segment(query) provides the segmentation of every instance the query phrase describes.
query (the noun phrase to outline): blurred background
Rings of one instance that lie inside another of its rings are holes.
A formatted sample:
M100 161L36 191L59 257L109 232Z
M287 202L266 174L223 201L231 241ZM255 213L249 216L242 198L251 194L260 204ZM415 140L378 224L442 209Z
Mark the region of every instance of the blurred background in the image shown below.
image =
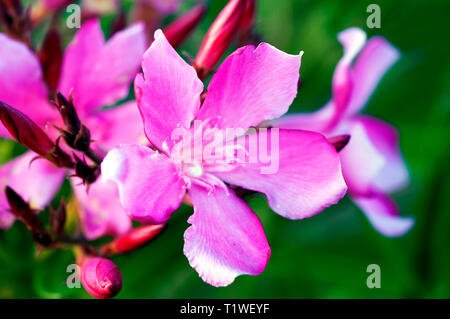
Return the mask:
M346 197L340 203L311 218L299 221L287 220L272 212L262 196L249 198L249 203L263 223L273 253L266 269L260 276L240 276L227 288L215 288L204 283L189 265L182 252L184 230L188 227L187 220L193 209L184 206L174 214L163 234L156 240L138 251L112 258L122 271L124 286L118 298L450 298L450 154L449 135L450 81L449 2L445 0L376 1L381 8L381 29L368 29L366 7L375 1L357 1L258 0L257 29L263 40L291 54L304 50L301 71L303 86L289 112L309 111L319 108L329 100L331 92L331 79L335 66L342 54L342 49L336 38L337 33L351 26L361 27L369 36L377 34L384 36L402 52L402 57L384 77L364 111L392 123L400 132L401 147L410 171L411 183L406 189L394 194L402 215L415 216L416 224L405 237L394 239L386 239L374 230L356 206ZM71 250L45 251L35 258L36 248L23 224L16 223L9 231L0 231L0 298L92 298L82 289L70 289L65 285L67 265L74 262ZM194 56L208 27L227 0L208 0L208 12L200 26L179 50ZM381 268L381 289L369 289L366 285L368 264L378 264ZM0 164L25 150L15 143L0 140ZM62 196L70 197L70 188L68 182L54 201L55 207ZM113 14L102 18L106 33ZM179 8L181 13L194 4L187 1ZM34 41L39 42L44 32L36 31ZM124 1L124 8L130 8L130 1Z

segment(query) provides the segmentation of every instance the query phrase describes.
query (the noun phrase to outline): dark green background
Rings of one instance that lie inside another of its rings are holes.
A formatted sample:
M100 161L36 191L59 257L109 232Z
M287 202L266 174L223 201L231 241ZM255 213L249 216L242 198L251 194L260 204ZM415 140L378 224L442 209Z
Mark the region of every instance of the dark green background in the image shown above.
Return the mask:
M285 220L271 211L262 197L255 197L248 202L261 219L272 249L272 256L264 273L258 277L242 276L227 288L214 288L204 283L189 265L182 252L184 230L188 227L187 220L192 208L184 207L174 214L162 236L141 250L112 259L122 271L124 283L119 297L128 298L450 298L450 209L449 154L450 63L449 24L450 4L446 1L377 1L381 8L381 29L366 29L366 6L374 1L343 1L259 0L257 29L265 41L289 53L297 53L304 49L301 71L304 83L290 111L306 111L321 107L330 97L331 79L334 67L343 53L335 34L350 26L362 27L369 35L379 34L384 36L402 51L402 57L379 85L365 112L379 117L395 125L400 130L401 144L411 175L411 186L394 195L403 214L416 217L416 225L410 233L400 239L387 239L375 232L357 208L345 197L340 203L309 219L298 221ZM0 233L0 298L48 298L91 297L82 289L69 289L62 284L66 277L66 266L74 261L71 251L48 251L34 259L35 249L28 232L17 222L12 229ZM202 38L211 22L226 1L212 0L206 17L199 28L181 49L195 55ZM366 285L366 269L369 264L378 264L381 268L381 289L368 289ZM4 162L22 150L11 142L0 141L0 162ZM188 8L192 4L184 4L182 10ZM105 26L110 17L104 18Z

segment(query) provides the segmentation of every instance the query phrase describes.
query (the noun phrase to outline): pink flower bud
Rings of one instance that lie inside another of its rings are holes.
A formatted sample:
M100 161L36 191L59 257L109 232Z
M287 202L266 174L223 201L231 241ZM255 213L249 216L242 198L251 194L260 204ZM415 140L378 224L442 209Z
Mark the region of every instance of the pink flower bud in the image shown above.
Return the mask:
M50 161L59 167L67 167L71 168L73 164L70 156L57 147L41 128L30 119L26 115L4 103L0 101L0 120L14 139L31 150Z
M195 60L194 65L200 78L204 78L217 63L230 45L238 30L246 4L246 0L230 0L215 20L208 31L203 42Z
M158 224L154 225L146 225L135 228L130 231L124 235L116 239L102 248L100 251L108 255L119 254L128 252L139 248L153 239L158 235L159 235L165 226L165 224Z
M336 150L336 151L340 152L349 142L351 137L350 135L340 135L338 136L332 137L328 139L328 142L334 146Z
M111 261L107 259L98 257L87 258L81 266L81 281L84 287L89 294L97 298L105 299L114 297L119 293L122 287L122 276L117 266Z
M204 15L206 11L206 5L198 5L193 8L180 16L166 27L164 28L163 32L171 45L175 48L179 46L190 34L195 28L201 20Z

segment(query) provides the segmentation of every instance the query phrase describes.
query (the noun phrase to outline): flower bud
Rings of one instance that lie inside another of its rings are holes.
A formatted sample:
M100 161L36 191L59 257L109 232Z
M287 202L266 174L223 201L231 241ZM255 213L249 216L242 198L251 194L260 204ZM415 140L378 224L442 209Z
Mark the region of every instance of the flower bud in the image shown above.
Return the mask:
M56 97L57 99L57 105L67 131L61 130L62 136L66 142L71 148L82 151L87 151L89 148L91 140L90 130L82 124L79 118L73 103L72 95L69 95L69 99L66 99L62 94L58 92Z
M6 197L8 202L10 206L11 212L14 215L18 218L21 218L27 215L32 213L32 211L28 204L24 201L20 195L16 193L13 189L8 186L6 186L5 191Z
M203 80L220 59L230 45L238 30L246 4L246 0L230 0L215 20L208 31L198 53L193 65L197 71L199 77Z
M180 16L166 27L162 30L165 36L171 45L175 48L182 44L182 43L190 34L195 28L201 20L204 15L206 11L206 5L198 5L193 8Z
M75 162L74 171L75 169L75 175L83 180L83 183L88 185L93 183L96 181L100 174L100 167L97 165L93 167L89 166L85 161L80 159L76 154L74 154Z
M157 224L155 225L146 225L135 228L131 230L127 233L125 235L121 236L110 243L102 247L101 250L102 254L111 255L124 253L135 250L146 244L159 235L165 226L165 224Z
M117 295L120 291L122 287L122 276L117 266L111 261L107 259L98 257L87 258L81 266L81 281L83 286L89 294L97 298L105 299L106 298L111 298Z
M248 0L246 1L246 5L239 27L239 32L247 33L252 27L254 23L256 10L256 0Z
M44 229L40 220L36 213L31 208L28 203L25 202L22 197L11 188L8 185L5 190L6 197L13 215L25 224L25 225L32 233L32 237L34 241L41 245L46 247L51 245L52 241L51 237L45 229Z
M51 206L50 209L49 220L49 224L53 233L54 233L59 236L64 232L64 228L67 214L66 213L66 207L64 201L61 201L60 207L56 210L54 210Z
M253 27L255 22L256 8L256 0L247 0L245 9L239 26L238 37L237 45L240 47L252 44L257 45L260 41L259 36L253 32Z
M349 135L340 135L328 139L328 142L334 146L337 152L339 152L349 143L351 136Z
M58 32L54 28L47 33L41 48L38 53L38 54L43 70L44 79L52 93L55 92L58 84L63 54L60 36Z
M56 104L63 120L65 126L68 131L73 134L77 134L81 128L81 124L82 125L74 106L72 97L73 96L69 95L69 99L66 99L59 91L56 96L56 100L57 104Z
M0 102L0 120L15 140L53 163L59 167L72 167L72 161L69 155L64 152L54 144L42 129L24 114L17 110L2 102Z

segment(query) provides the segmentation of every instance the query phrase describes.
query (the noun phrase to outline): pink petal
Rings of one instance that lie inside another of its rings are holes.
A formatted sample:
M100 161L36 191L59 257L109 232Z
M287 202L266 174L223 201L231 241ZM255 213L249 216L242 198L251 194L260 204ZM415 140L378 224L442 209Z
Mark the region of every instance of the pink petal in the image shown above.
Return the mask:
M105 158L102 164L102 170L103 178L113 180L118 184L121 203L132 219L145 223L153 224L166 222L170 217L172 212L176 210L182 202L185 192L185 187L183 179L178 175L178 171L174 164L168 157L141 145L123 145L110 151Z
M366 104L382 77L387 71L399 58L400 54L398 50L390 44L387 40L382 37L372 37L367 43L362 50L353 68L353 90L347 110L347 114L354 114L361 110Z
M257 163L251 164L243 164L231 171L215 174L226 182L266 194L270 205L273 210L284 217L292 219L302 219L318 213L327 207L338 202L344 195L347 189L341 172L339 157L333 146L331 146L321 134L306 131L284 130L279 130L278 146L275 130L271 130L267 137L261 136L261 131L252 137L257 136L258 142L267 141L269 158L263 163L264 159L261 155L264 148L259 148L259 155ZM246 148L250 155L252 152L249 146L250 136L246 136ZM256 138L251 145L256 145Z
M210 194L202 188L194 185L188 192L194 206L194 214L187 220L191 225L184 234L184 253L188 259L190 264L199 274L204 281L214 286L226 286L232 283L236 277L243 274L256 275L260 274L265 268L271 252L262 226L258 218L244 202L236 196L231 189L228 194L221 188L217 188Z
M200 107L200 95L203 90L203 84L197 77L195 70L184 61L169 44L161 30L155 31L155 40L144 55L142 62L142 68L144 73L137 76L135 80L135 86L136 98L144 123L146 134L150 142L161 150L164 142L170 143L172 131L179 125L189 128L191 122Z
M283 129L298 130L305 130L310 131L319 132L326 135L331 127L330 125L334 115L335 107L331 101L325 106L316 112L310 113L306 113L288 114L277 119L271 121L267 121L265 126L270 127L274 127Z
M361 29L355 28L350 28L338 34L338 38L344 49L344 53L335 70L332 83L333 97L333 103L335 108L334 121L339 121L340 117L344 114L348 105L353 92L354 85L353 76L351 65L354 59L364 45L366 40L366 34Z
M197 118L204 119L214 118L218 123L220 128L246 128L257 125L263 121L279 117L285 113L296 96L297 92L302 52L298 55L289 55L266 43L261 43L256 49L252 46L243 47L234 52L224 61L211 81L204 103Z
M9 212L9 206L4 191L5 186L9 186L14 190L35 209L42 209L49 204L59 189L64 179L66 173L65 169L57 168L52 164L45 160L40 159L36 160L30 164L31 160L37 155L32 152L28 152L0 167L0 228L8 228L14 220Z
M42 72L38 58L27 46L22 43L12 39L5 35L0 33L0 101L4 102L24 113L36 123L43 128L47 121L57 116L57 113L47 101L47 90L42 79ZM0 124L0 137L10 137L10 135L4 127Z
M83 25L67 48L63 61L59 89L66 97L73 88L74 103L81 114L87 115L103 106L111 105L128 95L131 83L138 69L141 57L145 49L145 36L143 24L136 24L116 34L106 43L98 20L89 20Z
M410 217L402 217L398 215L398 210L396 205L390 198L383 194L376 194L372 196L360 196L352 197L353 201L358 205L375 229L386 237L396 237L401 236L408 232L415 223L414 218Z
M116 184L111 181L104 182L98 181L90 185L88 193L85 186L79 184L79 181L75 180L72 184L80 208L82 228L84 235L90 240L96 239L103 236L108 235L116 236L124 234L130 230L132 225L129 217L126 213L120 202L118 189Z
M350 143L340 152L343 172L346 181L349 187L349 191L354 194L370 194L373 192L391 192L403 188L409 181L408 172L399 149L398 137L396 129L383 121L370 117L365 116L356 118L350 122L347 131L351 136Z
M143 143L141 144L148 143L144 133L142 121L136 102L131 101L112 109L105 110L97 113L86 120L91 132L92 139L96 141L93 145L97 146L106 151L107 151L122 144Z

